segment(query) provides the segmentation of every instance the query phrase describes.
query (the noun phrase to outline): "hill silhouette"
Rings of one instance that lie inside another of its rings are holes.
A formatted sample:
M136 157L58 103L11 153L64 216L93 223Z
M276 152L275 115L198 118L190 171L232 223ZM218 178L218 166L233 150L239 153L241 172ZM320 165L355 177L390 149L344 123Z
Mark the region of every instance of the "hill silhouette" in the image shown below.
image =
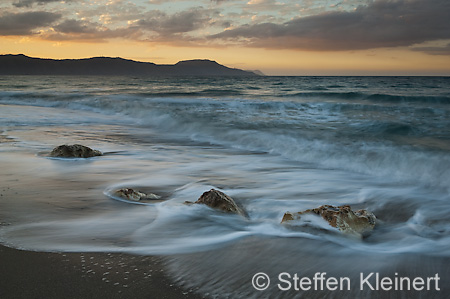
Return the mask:
M120 58L102 57L97 57L82 59L66 59L62 60L34 58L21 54L16 55L9 54L5 55L0 55L0 75L92 75L115 76L119 75L136 76L259 76L256 72L230 68L210 60L191 60L181 61L173 65L159 65L148 62L142 62Z

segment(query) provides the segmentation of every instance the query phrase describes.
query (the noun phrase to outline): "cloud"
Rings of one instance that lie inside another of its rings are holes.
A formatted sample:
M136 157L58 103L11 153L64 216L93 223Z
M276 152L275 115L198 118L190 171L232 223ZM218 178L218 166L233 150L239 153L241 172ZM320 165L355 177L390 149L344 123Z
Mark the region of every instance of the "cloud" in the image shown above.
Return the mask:
M407 46L427 41L450 38L450 23L448 19L450 8L450 0L379 0L371 2L366 6L360 6L352 11L338 11L326 12L316 15L304 17L298 17L290 21L281 24L275 23L248 24L210 36L209 38L238 43L244 43L254 47L277 48L287 48L307 50L351 50L390 47Z
M216 4L228 3L235 2L239 2L242 0L209 0L209 2L214 2Z
M71 33L92 33L96 32L99 25L91 22L75 20L73 19L68 19L57 25L53 27L55 31L62 33L70 34Z
M192 46L224 46L231 45L281 49L316 50L326 51L351 50L409 46L411 50L425 52L432 55L448 55L450 46L426 43L441 40L450 40L450 23L447 19L450 8L450 0L341 0L305 0L300 2L292 0L248 0L242 1L232 0L203 0L211 5L203 7L194 7L179 11L169 11L160 6L160 10L152 9L159 0L142 2L124 1L111 1L106 5L100 1L88 6L83 5L76 6L77 10L73 15L75 5L58 7L58 12L32 11L14 8L0 14L0 35L30 35L39 33L40 38L57 41L72 40L99 42L115 38L120 38L140 41L176 44L188 44ZM10 0L8 5L13 2L15 6L29 6L55 2L60 0ZM65 0L69 2L82 2L77 0ZM212 5L220 1L221 5Z
M62 19L59 23L50 22L43 27L39 36L43 39L55 41L65 41L74 40L88 42L103 42L109 39L120 38L140 41L176 44L189 42L193 45L201 46L201 43L195 45L195 42L204 39L199 32L192 33L193 31L214 28L224 28L230 26L230 23L222 18L217 10L198 7L170 14L160 10L138 11L132 7L125 6L124 15L116 13L118 6L105 11L101 15L97 14L87 16L84 12L80 12L77 18ZM13 30L18 22L11 22L4 17L4 27L9 26L5 29ZM31 34L30 30L16 30L13 34L19 35L22 33L25 35ZM10 27L7 23L11 23Z
M180 33L185 33L206 27L212 19L211 15L212 11L207 9L199 8L191 8L191 9L170 15L168 15L164 12L160 11L152 11L148 13L146 17L135 22L134 25L145 31L152 31L161 34L166 34L170 35Z
M53 41L73 41L88 42L92 42L96 43L105 42L110 39L118 38L131 39L137 40L141 37L141 33L131 28L120 28L112 30L111 29L97 30L90 32L74 33L76 32L68 33L55 32L53 33L46 33L42 35L42 38Z
M18 2L14 2L13 5L17 7L31 7L34 3L41 5L53 2L61 2L61 0L19 0ZM72 0L65 0L65 2L70 2L74 0Z
M411 49L414 51L416 51L423 52L430 55L450 55L450 43L445 46L440 47L438 46L433 46L415 47Z
M249 0L247 3L247 4L251 10L277 10L278 6L283 5L275 0Z
M52 27L52 30L42 35L43 39L58 41L76 40L90 42L102 42L107 39L116 38L123 38L138 39L141 35L139 31L135 28L129 27L123 27L112 29L106 27L100 24L83 20L68 19Z
M61 18L61 15L55 13L40 11L35 12L15 13L5 13L0 15L0 35L6 36L7 35L30 35L34 34L33 30L41 27L45 27L50 25L54 22Z

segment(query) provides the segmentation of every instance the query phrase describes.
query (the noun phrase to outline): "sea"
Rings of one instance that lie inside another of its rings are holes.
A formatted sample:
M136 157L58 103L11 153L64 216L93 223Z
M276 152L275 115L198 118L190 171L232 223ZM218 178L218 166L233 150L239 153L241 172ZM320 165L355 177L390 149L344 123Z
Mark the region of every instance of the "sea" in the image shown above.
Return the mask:
M175 282L213 298L449 298L450 289L450 77L218 77L160 78L142 77L2 76L0 80L0 244L24 250L58 252L124 252L139 255L157 255L163 257L168 273ZM353 210L365 209L377 215L377 224L372 232L362 238L347 236L322 223L308 221L281 225L283 213L304 211L322 205L350 205ZM213 188L222 191L234 199L247 213L248 217L220 212L203 205L186 205L184 201L196 201L202 193ZM317 272L329 277L351 279L351 289L333 290L326 287L295 290L294 276L313 279ZM376 274L390 279L440 277L431 281L430 290L406 289L375 289ZM50 158L48 154L60 144L82 144L104 152L104 156L85 159ZM161 199L154 202L135 202L122 200L113 194L119 188L130 188L159 195ZM263 280L253 275L263 272L272 283L264 289ZM370 274L372 288L360 282Z

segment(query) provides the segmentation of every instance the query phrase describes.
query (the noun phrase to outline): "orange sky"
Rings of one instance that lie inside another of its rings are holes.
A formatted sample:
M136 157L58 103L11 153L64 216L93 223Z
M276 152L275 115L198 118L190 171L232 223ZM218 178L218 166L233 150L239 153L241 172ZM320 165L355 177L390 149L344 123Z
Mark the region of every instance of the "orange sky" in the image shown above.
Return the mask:
M99 0L95 1L71 0L64 2L53 0L8 0L0 4L0 54L25 54L32 57L55 58L83 58L97 56L119 57L162 64L197 58L211 59L228 66L252 70L258 69L269 75L450 75L450 26L447 18L450 12L450 2L446 0L427 1L423 0L333 1L286 1L264 0L238 1L189 1ZM432 15L433 19L423 22L424 18Z

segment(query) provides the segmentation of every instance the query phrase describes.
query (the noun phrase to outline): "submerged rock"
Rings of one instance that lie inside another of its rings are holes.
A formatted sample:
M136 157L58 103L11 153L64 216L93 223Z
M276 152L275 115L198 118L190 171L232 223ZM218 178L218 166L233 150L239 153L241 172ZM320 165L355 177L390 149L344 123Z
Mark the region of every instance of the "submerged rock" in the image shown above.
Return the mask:
M155 194L151 193L147 194L139 191L136 191L130 188L123 188L115 191L114 194L119 197L125 199L133 201L148 200L156 200L161 198L161 197Z
M233 199L224 193L214 189L212 189L203 193L197 201L193 203L187 201L186 204L203 204L215 209L217 209L228 213L232 213L240 215L246 217L245 211L237 205Z
M101 156L103 155L100 151L91 149L91 148L79 144L75 144L73 145L61 145L53 149L51 153L50 154L51 157L72 158L88 158L97 156Z
M319 215L333 227L337 228L343 233L361 236L373 230L376 223L376 218L374 214L365 210L353 211L349 205L339 206L324 205L314 209L309 209L302 212L292 213L288 212L284 214L281 223L285 223L293 220L297 220L301 219L302 215L309 214L314 214Z

